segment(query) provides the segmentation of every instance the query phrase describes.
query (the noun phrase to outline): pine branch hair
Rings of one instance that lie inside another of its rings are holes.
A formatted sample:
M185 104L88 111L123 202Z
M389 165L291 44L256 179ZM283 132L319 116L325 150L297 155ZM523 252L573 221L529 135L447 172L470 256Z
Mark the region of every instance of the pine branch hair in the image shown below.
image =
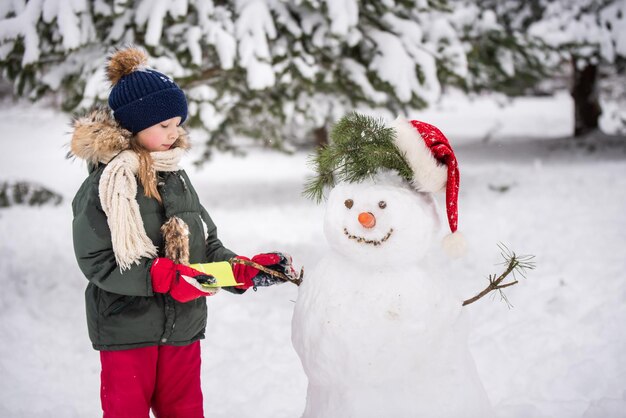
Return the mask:
M336 182L342 181L358 183L374 176L382 169L386 169L397 172L402 178L410 182L412 178L413 173L402 152L395 146L394 141L396 133L394 129L386 126L383 120L352 112L341 118L334 126L330 134L331 142L310 159L309 163L315 166L316 176L307 180L303 194L319 202L322 200L324 188L334 186Z

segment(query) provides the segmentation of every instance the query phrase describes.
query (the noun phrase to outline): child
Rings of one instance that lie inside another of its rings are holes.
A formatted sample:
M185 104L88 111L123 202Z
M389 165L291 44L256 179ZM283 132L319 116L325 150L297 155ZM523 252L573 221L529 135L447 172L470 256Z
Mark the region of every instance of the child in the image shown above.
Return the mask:
M208 277L186 265L247 258L237 256L219 241L215 225L202 205L186 173L178 167L178 162L189 145L186 133L180 126L187 117L187 104L184 93L170 78L146 66L147 58L142 50L127 48L112 54L107 67L107 75L112 84L108 109L98 109L75 121L71 147L72 154L88 161L89 175L73 200L73 231L74 247L79 267L89 281L85 294L89 336L101 359L101 401L105 417L148 417L151 408L156 417L203 417L203 405L200 381L200 339L204 338L207 319L206 297L215 293L206 289L195 279ZM240 286L228 289L238 294L253 286L266 286L276 283L272 276L247 265L233 263L233 273ZM254 256L252 261L294 277L291 258L278 252Z

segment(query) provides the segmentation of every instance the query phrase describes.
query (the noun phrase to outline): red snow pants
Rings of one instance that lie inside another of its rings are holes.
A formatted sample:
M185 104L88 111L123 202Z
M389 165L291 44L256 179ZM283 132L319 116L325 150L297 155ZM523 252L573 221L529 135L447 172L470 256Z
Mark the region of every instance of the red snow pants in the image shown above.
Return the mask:
M200 381L200 341L184 346L157 346L117 351L101 351L101 399L104 418L148 418L151 407L156 418L203 418L203 400Z

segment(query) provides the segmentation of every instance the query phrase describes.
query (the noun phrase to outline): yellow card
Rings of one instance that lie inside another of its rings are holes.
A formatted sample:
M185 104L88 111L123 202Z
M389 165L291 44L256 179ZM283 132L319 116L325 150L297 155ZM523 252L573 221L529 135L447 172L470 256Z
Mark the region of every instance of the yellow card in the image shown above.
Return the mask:
M237 283L233 274L231 266L226 260L222 262L205 263L191 264L189 267L209 275L215 277L217 283L205 286L210 288L225 287L241 285L243 283Z

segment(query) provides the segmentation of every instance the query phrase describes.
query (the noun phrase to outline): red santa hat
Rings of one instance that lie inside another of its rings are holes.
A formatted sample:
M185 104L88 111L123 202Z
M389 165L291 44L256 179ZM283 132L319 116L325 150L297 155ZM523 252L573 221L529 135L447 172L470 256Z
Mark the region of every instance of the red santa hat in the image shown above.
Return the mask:
M458 257L464 254L466 246L464 237L457 231L458 223L458 197L460 176L457 161L453 150L444 134L435 126L415 120L409 121L399 116L392 125L396 132L395 145L404 155L413 172L412 184L416 191L434 193L445 189L446 195L446 208L448 221L451 233L444 238L443 245L444 249L449 255Z

